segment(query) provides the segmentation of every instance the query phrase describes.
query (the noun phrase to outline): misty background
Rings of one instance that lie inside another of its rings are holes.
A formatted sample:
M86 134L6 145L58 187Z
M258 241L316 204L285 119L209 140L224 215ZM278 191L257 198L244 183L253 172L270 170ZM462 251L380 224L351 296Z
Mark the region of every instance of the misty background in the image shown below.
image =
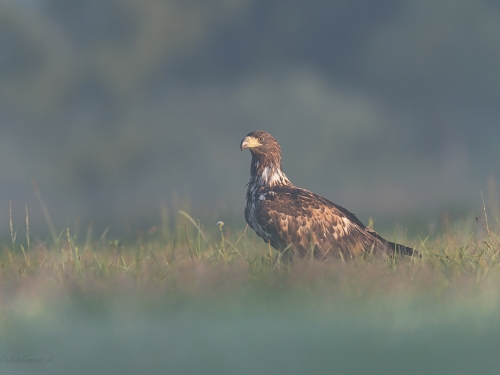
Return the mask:
M416 217L432 222L447 209L482 214L481 191L486 193L500 175L500 3L486 0L344 0L273 0L2 0L0 10L0 233L9 233L9 202L12 202L14 226L24 227L25 203L30 211L31 233L48 231L32 184L34 180L59 230L78 219L84 228L92 221L100 232L109 225L118 233L129 226L146 229L160 220L160 206L166 206L172 218L182 201L189 201L192 215L207 220L232 218L243 221L244 198L249 177L250 154L239 150L240 139L255 129L265 129L275 136L282 146L284 171L294 184L312 190L351 210L365 223L370 216L393 227Z

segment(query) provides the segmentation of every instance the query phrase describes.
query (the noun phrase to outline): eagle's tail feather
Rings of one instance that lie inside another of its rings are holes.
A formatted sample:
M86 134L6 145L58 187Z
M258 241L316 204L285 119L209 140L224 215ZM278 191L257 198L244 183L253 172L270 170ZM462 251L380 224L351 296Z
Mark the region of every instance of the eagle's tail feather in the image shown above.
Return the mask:
M379 241L383 244L386 250L390 255L395 253L412 257L417 257L421 258L421 254L412 248L396 243L389 241L382 237L376 232L371 228L367 228L367 231Z
M412 248L399 244L385 240L385 244L389 251L393 252L392 253L396 252L396 253L409 256L413 256L420 257L420 255L417 251Z

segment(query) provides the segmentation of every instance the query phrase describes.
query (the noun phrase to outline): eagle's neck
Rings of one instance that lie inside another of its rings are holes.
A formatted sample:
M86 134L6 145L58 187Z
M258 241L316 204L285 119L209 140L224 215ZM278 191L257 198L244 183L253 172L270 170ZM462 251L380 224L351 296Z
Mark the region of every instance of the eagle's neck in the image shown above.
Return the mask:
M261 187L273 188L283 186L290 186L292 185L282 170L280 158L276 160L267 158L264 156L257 155L252 153L251 174L249 189L254 190Z

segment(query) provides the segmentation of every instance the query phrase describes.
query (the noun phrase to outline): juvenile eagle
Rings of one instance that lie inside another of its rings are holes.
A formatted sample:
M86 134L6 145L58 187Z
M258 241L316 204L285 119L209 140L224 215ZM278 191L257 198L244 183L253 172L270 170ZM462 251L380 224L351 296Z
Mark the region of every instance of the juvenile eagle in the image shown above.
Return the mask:
M395 252L407 255L413 255L413 249L384 239L373 230L364 226L354 214L324 198L307 190L294 186L283 172L281 162L281 148L275 138L265 131L255 131L250 133L241 141L240 150L248 148L252 154L251 175L246 196L245 218L250 227L266 242L281 252L289 249L303 258L313 249L315 257L323 257L327 255L352 257L367 252L391 254Z

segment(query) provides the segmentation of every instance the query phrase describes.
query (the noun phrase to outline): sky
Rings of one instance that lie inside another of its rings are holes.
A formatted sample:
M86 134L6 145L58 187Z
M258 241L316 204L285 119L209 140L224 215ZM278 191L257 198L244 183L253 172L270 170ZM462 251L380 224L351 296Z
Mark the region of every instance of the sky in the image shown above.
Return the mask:
M29 208L32 231L47 233L46 221L35 194L35 184L59 230L78 221L83 228L94 222L97 232L110 226L118 233L129 225L143 230L160 221L160 206L167 207L172 219L180 206L208 223L225 217L243 223L244 197L249 176L250 154L239 150L239 142L248 133L259 128L271 132L282 145L284 171L294 184L316 192L352 211L365 223L370 217L392 226L409 226L413 217L432 223L446 212L459 210L480 216L482 191L487 201L494 201L494 182L500 178L500 69L500 3L487 0L323 1L273 0L178 0L13 0L0 2L0 229L0 234L9 231L9 207L12 203L14 227L24 228L26 204Z

